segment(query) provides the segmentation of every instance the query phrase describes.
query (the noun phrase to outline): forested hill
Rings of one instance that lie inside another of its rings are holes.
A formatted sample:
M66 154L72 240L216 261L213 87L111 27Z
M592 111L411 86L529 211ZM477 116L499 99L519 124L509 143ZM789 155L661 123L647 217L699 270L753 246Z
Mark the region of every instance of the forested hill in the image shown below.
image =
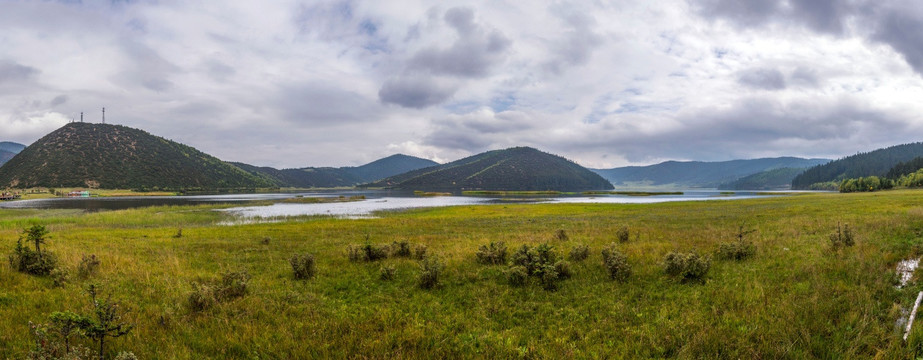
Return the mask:
M0 166L1 166L11 159L17 154L23 150L27 146L17 143L4 141L0 143Z
M828 182L838 182L844 179L872 176L886 176L890 169L902 162L908 162L923 155L923 142L898 145L842 158L823 165L812 167L792 180L792 189L808 189L812 184Z
M529 191L554 190L563 191L597 190L612 189L612 184L597 174L565 158L545 153L529 147L518 147L502 150L489 151L442 165L425 168L395 176L367 185L371 187L383 187L412 190L496 190Z
M271 183L248 173L236 167L188 146L149 134L145 131L118 125L79 123L70 123L36 141L0 168L0 187L70 187L148 189L207 189L269 187Z
M268 180L281 187L316 188L349 187L386 178L395 175L422 168L437 165L434 161L401 154L397 154L357 167L343 167L339 168L327 167L310 167L294 169L277 169L269 167L261 167L240 163L231 163L254 175Z
M743 177L768 170L782 168L805 168L829 162L829 159L808 159L793 157L780 157L776 158L767 158L713 162L690 161L684 162L670 161L648 166L635 166L607 169L599 169L593 170L617 185L690 187L695 188L712 188L735 181Z
M791 183L793 178L804 171L806 168L778 168L761 172L743 177L735 181L719 185L717 189L726 190L786 190L791 188Z

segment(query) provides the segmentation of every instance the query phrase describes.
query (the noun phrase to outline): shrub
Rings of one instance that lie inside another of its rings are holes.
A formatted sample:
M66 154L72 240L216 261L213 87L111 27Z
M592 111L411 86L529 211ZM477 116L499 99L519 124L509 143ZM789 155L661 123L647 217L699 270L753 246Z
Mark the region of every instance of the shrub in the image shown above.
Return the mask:
M515 266L510 266L504 273L506 278L510 285L515 286L522 286L527 282L529 275L525 267L517 265Z
M670 252L665 257L663 266L665 271L668 275L680 278L683 282L695 280L701 280L707 273L710 267L711 259L706 256L702 256L694 251L687 253Z
M82 278L86 278L90 276L95 274L98 270L100 264L99 260L94 253L89 255L83 255L81 260L77 268L78 272L78 276Z
M627 226L621 226L616 232L616 237L619 242L624 243L629 241L630 234L629 229Z
M388 245L373 245L373 244L357 245L353 244L348 246L347 251L350 260L354 262L370 262L388 258Z
M836 232L828 236L834 250L838 250L843 247L850 247L854 245L855 241L852 233L847 223L842 228L838 222Z
M559 279L570 279L573 275L573 271L570 262L561 260L554 263L554 268L558 275Z
M390 281L394 279L396 270L395 267L391 266L382 266L379 270L380 279L384 281Z
M582 261L588 258L589 254L589 247L582 244L580 244L573 247L570 252L568 258L573 261Z
M402 241L398 242L393 242L391 246L391 252L392 256L397 257L408 257L408 258L412 256L412 251L411 244L406 241Z
M558 230L557 230L554 237L556 240L563 241L567 241L569 238L565 230L564 229L560 229Z
M361 246L353 244L349 244L347 248L347 252L349 260L353 262L358 262L367 261L366 255L364 251Z
M610 278L619 281L625 281L631 274L631 267L627 260L627 256L620 252L614 243L612 243L603 249L601 252L604 268L605 267Z
M568 278L572 273L569 263L557 261L557 256L552 245L542 244L534 248L524 245L517 250L511 257L510 267L507 271L507 276L513 285L513 279L510 278L515 270L517 277L519 272L524 272L526 276L536 276L545 290L553 290L557 288L556 281ZM566 272L565 276L561 276L559 270ZM517 283L524 283L525 281L519 282L516 278Z
M497 265L506 263L507 257L507 248L504 242L490 242L489 245L484 245L480 246L476 255L477 261L482 264Z
M311 254L305 254L301 255L295 254L290 258L290 262L295 279L309 279L314 277L316 273L315 257Z
M69 281L70 277L70 273L64 268L59 267L51 271L50 276L53 282L53 286L58 287L62 287Z
M218 302L215 292L214 285L207 282L192 282L191 284L193 289L187 299L187 303L190 309L195 312L202 311L211 307Z
M106 337L116 338L127 334L133 329L133 325L122 322L118 304L111 301L111 295L103 299L97 297L98 286L90 285L88 289L95 319L90 319L87 326L83 328L85 336L92 339L98 343L99 355L100 360L104 358L104 345Z
M48 232L43 225L35 225L24 230L18 240L13 253L9 257L10 264L13 269L20 272L36 275L48 275L54 270L57 264L57 260L53 253L41 250L41 244L46 243L45 238ZM33 243L34 249L28 247L27 243Z
M246 295L248 292L248 283L251 277L246 271L227 271L222 274L220 282L220 286L217 288L216 295L219 300L229 300Z
M538 267L535 274L538 278L544 290L552 291L557 289L557 281L561 278L554 265L543 264L539 267Z
M427 246L422 244L418 244L414 246L414 253L413 258L419 260L423 260L427 255Z
M733 242L723 243L719 245L718 256L720 259L731 260L735 260L739 261L745 259L754 255L756 250L755 246L752 242L744 240L745 236L750 233L755 232L755 230L750 230L744 231L742 226L740 226L737 235L736 233L737 241Z
M223 273L220 279L200 282L192 282L193 291L188 298L188 304L191 310L196 311L200 311L209 308L217 303L231 300L248 294L248 283L250 279L250 275L245 271L228 271Z
M439 285L440 279L440 274L444 265L441 260L434 256L427 256L419 263L422 271L419 280L419 286L424 289L430 289Z

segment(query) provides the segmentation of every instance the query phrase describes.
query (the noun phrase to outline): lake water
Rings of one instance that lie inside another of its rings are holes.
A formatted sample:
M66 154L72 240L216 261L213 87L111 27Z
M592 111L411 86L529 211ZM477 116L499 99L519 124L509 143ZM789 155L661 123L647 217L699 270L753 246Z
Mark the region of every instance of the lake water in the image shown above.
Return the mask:
M25 209L29 208L48 209L80 209L88 211L113 210L152 206L206 204L240 204L241 206L223 210L244 218L269 218L291 216L327 215L345 217L360 217L369 216L378 211L462 205L482 205L519 202L568 203L651 203L676 201L729 200L766 197L755 192L739 191L726 195L716 190L685 190L682 195L635 196L619 195L573 195L540 197L454 196L422 197L407 191L373 190L342 190L338 191L322 191L279 193L141 197L81 198L57 198L0 202L0 208ZM279 203L268 205L255 206L247 204L256 201L275 201L298 196L315 197L357 196L365 196L366 200L350 202L305 204Z

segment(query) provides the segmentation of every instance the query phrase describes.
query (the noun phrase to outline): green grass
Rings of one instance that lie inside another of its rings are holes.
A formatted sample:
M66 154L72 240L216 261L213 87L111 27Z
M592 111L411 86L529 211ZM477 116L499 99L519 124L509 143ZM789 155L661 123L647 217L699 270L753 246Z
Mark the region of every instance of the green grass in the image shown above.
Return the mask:
M22 275L0 265L0 358L23 358L31 346L27 322L45 322L50 312L67 310L88 312L81 288L92 280L100 283L124 305L125 319L137 325L130 334L107 343L113 354L126 349L146 359L255 358L521 358L914 358L923 354L923 324L916 325L907 345L895 325L901 308L911 306L923 282L896 290L894 264L923 250L923 191L901 191L848 194L822 194L742 200L636 204L510 204L423 209L379 214L379 218L351 220L317 217L279 223L215 226L229 215L211 210L218 206L164 207L93 213L64 210L0 210L0 248L4 255L11 252L21 228L33 223L45 224L52 233L45 248L56 253L63 264L74 271L83 254L96 254L101 262L98 275L88 280L76 279L63 288L53 288L51 279ZM475 256L478 246L502 240L511 248L550 242L563 257L577 243L591 247L588 260L572 263L576 276L560 282L558 291L548 292L537 285L510 287L503 278L504 266L477 264ZM721 243L732 241L740 225L757 231L747 236L758 247L754 257L739 262L714 259L704 282L682 283L663 274L660 262L669 251L713 253ZM346 245L366 243L366 234L370 243L384 244L403 240L424 245L446 262L440 287L426 291L417 287L418 263L405 257L367 263L351 263L346 256ZM217 277L221 271L242 269L252 275L249 295L194 313L184 306L193 280ZM602 265L600 249L613 242L621 225L640 235L618 245L630 262L633 274L624 282L611 281ZM311 280L294 280L288 260L293 254L315 254L318 275ZM850 224L858 245L832 253L827 238L838 222ZM396 268L393 282L378 279L383 265ZM553 240L558 229L567 231L567 241Z

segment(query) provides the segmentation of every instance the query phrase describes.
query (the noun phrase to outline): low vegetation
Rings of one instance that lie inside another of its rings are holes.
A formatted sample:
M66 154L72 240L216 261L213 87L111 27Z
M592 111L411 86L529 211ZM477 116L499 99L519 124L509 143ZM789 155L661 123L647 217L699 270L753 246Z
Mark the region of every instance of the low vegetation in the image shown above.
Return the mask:
M696 281L702 280L707 274L711 266L711 261L710 257L701 255L694 251L686 253L678 252L670 252L664 258L663 262L664 272L669 275L679 279L683 282Z

